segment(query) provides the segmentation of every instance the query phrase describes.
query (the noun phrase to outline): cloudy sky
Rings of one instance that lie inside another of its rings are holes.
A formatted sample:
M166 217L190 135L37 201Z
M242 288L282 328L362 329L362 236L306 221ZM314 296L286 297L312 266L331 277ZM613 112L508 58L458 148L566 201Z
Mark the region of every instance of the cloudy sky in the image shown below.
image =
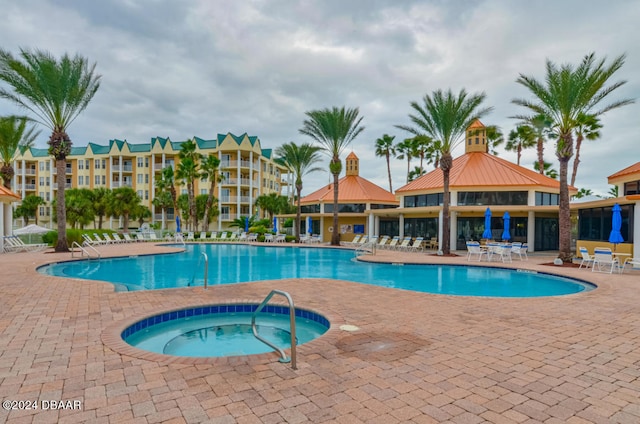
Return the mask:
M22 48L47 50L56 55L80 53L96 64L102 85L88 108L73 123L68 131L75 145L104 144L115 138L144 144L157 135L180 141L196 136L207 139L221 133L258 135L264 148L274 148L285 142L310 142L299 133L306 111L335 106L359 107L365 129L350 147L361 158L361 175L387 189L385 160L374 155L374 141L387 132L399 141L410 136L394 126L409 123L410 103L437 89L486 93L486 105L495 108L482 122L499 126L506 135L517 123L508 117L525 112L510 102L514 98L529 98L528 92L515 82L519 73L543 79L546 61L577 64L588 52L609 60L626 53L626 63L613 79L629 81L612 96L640 100L640 48L638 43L639 1L551 0L527 1L503 0L415 1L373 0L263 1L203 0L179 1L153 0L0 0L3 12L0 47L16 53ZM603 194L610 190L605 177L638 161L639 102L604 115L601 140L585 142L576 186ZM305 194L329 182L329 172L312 174L305 180ZM405 183L406 162L398 159L391 164L395 190ZM0 115L21 112L14 105L1 100ZM532 167L535 151L524 153L521 165ZM549 141L545 158L558 167ZM515 154L501 149L498 155L515 162ZM48 130L43 131L37 146L45 148ZM453 156L464 152L460 146Z

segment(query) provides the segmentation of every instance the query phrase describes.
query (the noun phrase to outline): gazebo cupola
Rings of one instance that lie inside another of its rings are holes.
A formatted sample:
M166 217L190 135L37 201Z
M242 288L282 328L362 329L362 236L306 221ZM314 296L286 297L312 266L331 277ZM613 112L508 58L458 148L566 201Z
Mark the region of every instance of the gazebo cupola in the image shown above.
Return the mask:
M478 118L467 128L466 132L465 153L478 152L487 152L488 150L486 132L486 128Z
M352 152L347 156L346 161L346 176L358 176L359 174L359 158L354 154L356 153Z

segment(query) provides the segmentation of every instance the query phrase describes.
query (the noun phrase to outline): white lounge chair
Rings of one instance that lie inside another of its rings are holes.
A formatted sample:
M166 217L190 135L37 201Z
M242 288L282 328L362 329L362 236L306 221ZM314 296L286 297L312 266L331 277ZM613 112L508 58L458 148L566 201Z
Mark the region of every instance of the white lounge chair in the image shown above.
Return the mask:
M158 239L155 233L156 232L151 232L147 235L149 235L149 240L152 241L158 241Z
M10 252L17 252L21 251L28 252L32 252L39 251L44 249L49 246L43 243L35 244L25 244L19 237L15 236L5 236L4 241L5 251Z
M274 238L273 234L269 233L264 235L264 242L274 242L275 239Z
M385 236L387 235L381 237L376 246L377 249L384 249L389 239L389 236Z
M125 242L129 243L133 242L137 242L137 240L132 239L130 235L128 233L124 233L123 236Z
M203 241L207 239L207 232L203 231L200 233L199 240L202 241Z
M412 238L409 236L410 237L405 237L401 243L397 246L395 250L401 250L406 251L409 249Z
M285 243L286 239L286 235L284 234L277 234L274 241L276 243Z
M195 239L194 232L188 232L187 234L186 241L192 242L196 240Z
M213 240L213 241L217 240L218 236L217 231L216 233L215 231L211 233L209 240Z
M112 234L111 235L112 239L117 243L123 243L127 241L123 238L122 239L118 233L114 233Z
M467 256L467 261L471 261L474 256L477 256L477 261L481 261L483 254L484 256L487 252L480 247L480 243L478 242L472 242L470 241L466 243L468 253Z
M580 270L584 265L587 269L588 268L593 264L594 257L588 253L588 252L587 248L583 247L579 247L579 251L581 255L582 259L579 268Z
M630 257L626 259L625 260L621 269L621 272L623 272L628 264L631 265L632 269L636 268L640 268L640 258L636 258Z
M423 243L424 238L422 237L417 237L410 246L408 246L407 250L413 252L417 252L418 250L423 251L422 243Z
M361 235L357 234L359 235L355 235L355 237L349 242L344 242L345 245L352 246L358 244L361 237Z
M619 263L618 259L614 257L610 249L606 248L597 248L597 246L594 250L592 272L604 272L613 273L614 267L618 267Z
M385 249L391 250L395 250L399 242L400 241L399 236L393 236L393 237L389 243L384 246Z

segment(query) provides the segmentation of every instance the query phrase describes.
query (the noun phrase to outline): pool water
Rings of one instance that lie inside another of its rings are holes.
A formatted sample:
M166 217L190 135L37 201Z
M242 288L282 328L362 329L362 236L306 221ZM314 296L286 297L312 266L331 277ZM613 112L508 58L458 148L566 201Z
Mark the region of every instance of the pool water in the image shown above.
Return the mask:
M237 356L273 352L272 348L257 339L253 334L251 326L252 312L221 312L219 311L235 308L236 304L226 306L213 306L204 313L195 314L194 311L202 312L203 307L180 311L184 313L167 313L146 319L124 331L122 337L129 344L143 350L174 356L209 357ZM257 330L260 335L282 349L289 349L291 345L290 320L287 307L266 306L271 312L260 312L256 318ZM323 317L315 313L296 309L296 345L304 344L324 334L329 329L329 322ZM238 310L254 310L258 305L239 305Z
M118 291L161 289L203 285L204 265L201 253L206 253L209 259L208 286L232 283L291 278L323 278L344 280L393 288L440 294L455 295L499 297L533 297L563 295L592 290L594 285L562 277L528 271L476 266L428 265L404 265L368 263L354 260L354 254L352 250L321 248L255 246L239 244L189 244L184 253L154 255L84 261L66 262L40 267L39 271L49 275L105 281L115 284Z

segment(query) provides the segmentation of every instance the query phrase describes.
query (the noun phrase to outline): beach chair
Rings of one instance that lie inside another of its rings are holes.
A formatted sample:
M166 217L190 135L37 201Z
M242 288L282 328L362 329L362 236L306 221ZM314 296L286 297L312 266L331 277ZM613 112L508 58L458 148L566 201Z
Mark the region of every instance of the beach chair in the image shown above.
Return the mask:
M203 241L207 239L207 233L204 231L203 230L200 234L199 239L201 241Z
M345 245L350 246L356 245L359 241L361 237L361 235L357 234L359 235L355 235L355 237L349 242L344 242Z
M372 245L377 244L378 238L378 236L374 236L370 237L367 243L368 244Z
M286 241L286 235L284 234L277 234L274 241L276 243L285 243Z
M187 235L186 241L192 242L196 240L195 239L194 232L188 232Z
M147 235L149 235L149 241L159 241L155 233L156 232L151 232Z
M274 235L269 233L264 235L264 242L274 242Z
M475 242L469 241L466 244L468 253L467 254L467 261L471 261L474 256L477 256L477 261L481 261L483 254L484 256L487 252L486 250L482 249L479 242Z
M391 250L395 250L400 240L399 241L399 236L393 236L390 242L383 247L386 249Z
M592 266L594 257L588 253L588 252L587 248L583 247L579 247L579 251L582 259L579 268L580 270L584 265L585 267L586 268L590 268L588 267Z
M437 237L431 237L429 241L428 240L426 248L433 250L437 250L438 248L438 242Z
M385 236L387 235L381 237L376 246L377 249L384 249L389 239L389 236Z
M594 251L592 267L592 272L613 273L614 267L618 267L619 263L618 259L614 257L610 249L606 248L600 248L596 247Z
M249 233L247 236L247 241L250 242L256 242L257 240L258 234L256 233Z
M247 233L248 232L242 232L238 238L239 241L247 241L248 236Z
M299 237L299 243L307 243L310 238L311 237L307 234L301 234Z
M640 268L640 258L635 258L631 257L626 259L625 260L621 269L621 274L626 268L627 264L631 265L631 269L638 268Z
M110 244L114 243L113 240L112 241L110 237L108 237L107 233L103 233L102 238L98 233L94 233L93 236L94 236L94 240L99 242L103 244Z
M118 233L114 233L110 235L114 241L114 242L119 243L123 243L127 241L123 238L122 239Z
M308 243L313 244L318 244L321 242L320 237L321 236L317 234L313 234L308 241Z
M129 243L133 242L137 242L137 240L132 239L129 233L125 233L124 232L123 237L125 241L125 242Z
M18 238L15 236L4 236L4 248L5 252L25 252L29 251L29 249L25 247L25 246L18 242Z
M226 241L227 239L227 232L222 232L220 236L217 240L220 241Z
M135 236L136 241L139 242L144 242L146 241L142 233L136 233Z
M240 239L238 239L238 234L234 232L231 232L226 240L236 242Z
M357 242L353 244L353 246L358 247L363 245L368 242L368 237L367 235L363 235Z
M403 251L408 251L412 239L409 235L408 237L405 237L401 243L396 247L396 250Z
M419 251L417 250L423 251L422 243L423 243L424 238L422 237L417 237L409 247L408 245L407 251L415 252Z

